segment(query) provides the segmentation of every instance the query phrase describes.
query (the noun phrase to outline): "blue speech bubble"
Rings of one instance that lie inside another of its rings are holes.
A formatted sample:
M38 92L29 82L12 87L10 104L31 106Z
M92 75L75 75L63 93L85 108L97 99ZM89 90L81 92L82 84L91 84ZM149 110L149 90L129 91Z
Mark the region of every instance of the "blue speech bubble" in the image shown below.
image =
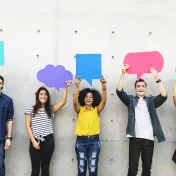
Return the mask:
M4 42L2 41L0 41L0 65L4 65Z
M87 81L91 86L92 84L92 80L95 79L101 79L102 75L102 69L101 58L101 54L76 54L76 77L80 76L83 79L87 80Z

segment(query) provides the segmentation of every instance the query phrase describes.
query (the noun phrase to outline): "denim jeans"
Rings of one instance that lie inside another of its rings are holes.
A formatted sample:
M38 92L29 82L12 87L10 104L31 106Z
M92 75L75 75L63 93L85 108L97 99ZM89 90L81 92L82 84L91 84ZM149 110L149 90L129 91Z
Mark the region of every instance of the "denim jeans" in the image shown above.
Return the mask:
M130 138L129 147L129 163L128 176L136 176L138 171L138 165L140 156L141 154L142 164L142 168L143 168L142 172L142 176L150 176L151 174L151 168L153 155L154 145L154 141L145 139L137 138Z
M5 144L5 140L1 141L0 142L0 176L5 176L5 166L4 162L5 156L5 149L4 148Z
M89 176L98 176L98 165L100 150L100 146L99 135L96 135L92 136L77 136L77 138L75 148L76 153L77 157L78 167L78 176L86 176L87 169L87 165L88 163Z

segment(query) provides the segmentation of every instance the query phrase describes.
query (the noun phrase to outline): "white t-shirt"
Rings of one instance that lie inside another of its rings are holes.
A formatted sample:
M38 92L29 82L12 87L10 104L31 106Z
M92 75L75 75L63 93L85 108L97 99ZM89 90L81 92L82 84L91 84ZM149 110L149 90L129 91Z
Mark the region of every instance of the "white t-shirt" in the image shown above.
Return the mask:
M147 103L146 102L143 98L139 98L137 106L135 108L135 128L136 138L140 138L145 139L154 140L154 136L153 129L151 121L150 115L148 111ZM132 136L128 134L127 133L127 137L134 137Z

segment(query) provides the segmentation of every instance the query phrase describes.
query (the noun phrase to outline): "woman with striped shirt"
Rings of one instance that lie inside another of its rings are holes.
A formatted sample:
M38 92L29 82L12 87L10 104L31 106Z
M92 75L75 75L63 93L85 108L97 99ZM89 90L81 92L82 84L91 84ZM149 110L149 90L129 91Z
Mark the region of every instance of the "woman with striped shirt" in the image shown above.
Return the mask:
M71 84L71 81L67 81L66 84L67 84L64 90L64 94L61 102L53 106L51 106L50 101L50 96L48 91L46 88L42 87L39 88L36 94L36 102L34 106L30 108L29 107L25 113L26 128L27 132L27 133L30 139L30 144L29 149L32 167L32 171L31 176L39 176L40 172L40 168L41 170L41 176L49 176L49 171L50 161L52 157L54 149L54 143L52 119L53 119L55 113L58 111L66 104L68 88Z

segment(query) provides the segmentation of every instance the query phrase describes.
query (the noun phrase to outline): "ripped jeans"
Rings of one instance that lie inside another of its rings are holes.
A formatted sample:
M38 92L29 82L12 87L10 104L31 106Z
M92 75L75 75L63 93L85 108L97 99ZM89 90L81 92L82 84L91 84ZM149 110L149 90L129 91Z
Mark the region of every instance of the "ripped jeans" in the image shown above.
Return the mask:
M76 153L77 157L78 165L78 176L86 176L87 169L87 165L88 163L89 175L90 176L98 176L98 163L99 159L100 147L99 135L94 135L92 136L77 136L77 138L75 148Z

